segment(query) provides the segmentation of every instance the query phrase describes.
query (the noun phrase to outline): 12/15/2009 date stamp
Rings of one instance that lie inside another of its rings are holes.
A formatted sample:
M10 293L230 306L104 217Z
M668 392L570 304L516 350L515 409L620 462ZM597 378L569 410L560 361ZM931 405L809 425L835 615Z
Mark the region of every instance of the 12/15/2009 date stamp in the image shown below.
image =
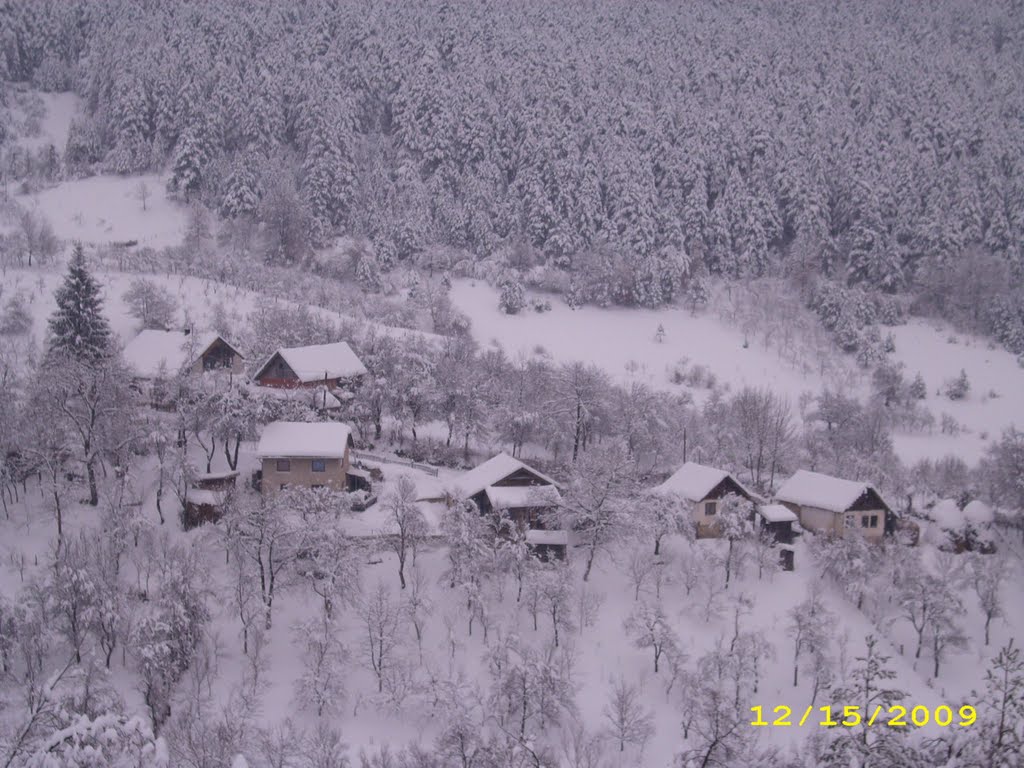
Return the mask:
M782 704L771 709L771 719L766 719L763 705L749 708L754 715L751 726L760 727L772 726L776 727L803 726L807 723L828 727L886 726L895 728L912 726L923 727L931 723L944 727L954 726L969 727L977 721L977 712L973 706L964 705L955 710L947 705L941 705L933 709L920 705L909 708L901 705L877 706L870 712L863 711L859 705L849 705L842 707L841 717L838 712L838 707L822 706L816 708L812 705L807 707L798 719L794 718L794 709ZM817 711L823 716L811 716Z

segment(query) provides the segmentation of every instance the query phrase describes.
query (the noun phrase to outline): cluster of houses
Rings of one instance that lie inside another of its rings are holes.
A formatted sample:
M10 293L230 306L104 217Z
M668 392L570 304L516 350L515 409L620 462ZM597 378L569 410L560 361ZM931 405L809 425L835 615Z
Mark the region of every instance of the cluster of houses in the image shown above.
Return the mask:
M681 499L690 504L697 538L719 537L718 517L724 498L732 493L752 503L753 522L777 540L783 567L793 569L793 542L800 530L843 536L857 535L876 541L895 529L894 513L873 485L800 469L768 499L760 497L725 470L688 462L648 493ZM328 488L340 491L371 491L369 474L352 463L353 438L349 427L337 421L316 422L275 422L265 426L255 454L261 463L253 484L264 494L272 495L290 487ZM500 453L459 477L447 492L424 496L417 501L453 503L471 499L484 514L500 510L525 531L527 541L542 557L565 557L570 532L551 529L552 514L563 500L557 481L506 453ZM256 371L252 383L285 393L308 392L314 405L326 412L341 407L367 370L346 342L277 349ZM217 334L146 330L126 346L124 354L140 391L171 374L219 371L241 376L245 360L235 347ZM196 480L186 511L186 525L195 525L216 517L216 509L237 478L237 472L202 476Z

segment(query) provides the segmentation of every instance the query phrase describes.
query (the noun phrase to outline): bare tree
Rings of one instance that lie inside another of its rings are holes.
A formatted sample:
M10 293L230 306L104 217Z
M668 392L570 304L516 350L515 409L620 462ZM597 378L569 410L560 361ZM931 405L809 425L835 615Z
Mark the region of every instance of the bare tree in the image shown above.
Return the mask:
M142 325L142 329L152 329L164 330L172 328L177 312L177 305L170 291L151 280L140 278L132 281L122 297L130 312Z
M283 492L271 497L253 497L247 494L236 494L226 515L231 517L231 528L238 546L256 573L263 602L266 628L270 629L272 622L272 609L278 583L288 572L304 549L302 545L303 538L311 533L292 508L292 498L288 492Z
M799 670L801 660L807 657L815 658L819 655L826 654L829 643L830 628L834 623L834 617L821 602L820 592L812 586L805 600L789 612L790 621L789 632L794 641L793 674L793 687L799 684Z
M755 522L756 530L750 538L751 555L754 562L757 566L759 581L767 572L770 581L773 575L781 570L779 559L779 551L775 537L770 529Z
M608 702L603 712L609 737L619 743L620 752L624 752L627 744L643 746L654 733L653 716L642 705L639 688L619 677L613 683Z
M634 589L634 600L639 601L641 590L651 577L656 565L654 558L649 554L649 550L645 547L634 545L629 550L626 557L626 570Z
M322 616L296 626L294 631L302 649L303 673L296 682L296 695L302 705L315 709L317 717L323 717L325 713L338 710L344 699L344 665L348 655L338 638L337 628L328 617Z
M433 611L434 605L429 593L429 586L426 574L422 567L413 565L410 575L409 584L410 588L404 599L404 611L414 629L421 665L423 661L423 635L427 620Z
M978 600L979 606L985 618L985 646L990 643L990 626L993 619L1002 617L1004 613L1001 595L1002 586L1010 574L1010 565L1006 557L1000 554L989 556L974 554L969 561L969 570L970 580Z
M392 656L400 641L399 632L401 621L401 611L391 598L388 590L383 583L378 583L375 589L360 602L359 611L365 631L365 647L372 669L378 680L378 692L383 692L385 672L391 663Z
M614 541L619 541L627 529L634 503L636 482L630 471L622 448L614 446L600 447L590 451L575 465L566 499L558 515L560 528L576 531L586 552L586 563L582 580L588 581L596 556Z
M420 540L426 535L427 527L426 522L416 503L416 487L414 481L407 476L401 476L394 490L381 502L391 529L386 532L387 540L398 557L398 572L401 588L406 589L405 567L408 553L414 550Z
M643 602L636 606L624 623L624 627L638 648L649 648L653 651L654 672L658 673L662 656L682 658L678 635L671 626L660 605Z
M570 569L563 565L554 565L539 571L540 581L539 590L544 608L552 622L554 648L559 647L559 628L571 629L571 602L572 590Z
M142 208L144 212L147 210L147 202L150 196L150 189L145 180L140 180L136 186L135 191L136 196L142 204Z

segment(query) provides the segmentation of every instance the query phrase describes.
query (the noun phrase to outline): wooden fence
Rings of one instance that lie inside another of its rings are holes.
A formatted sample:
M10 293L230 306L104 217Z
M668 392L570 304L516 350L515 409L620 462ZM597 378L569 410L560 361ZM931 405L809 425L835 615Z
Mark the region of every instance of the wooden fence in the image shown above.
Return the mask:
M436 477L440 474L437 467L405 459L394 457L387 457L369 452L357 450L353 450L352 455L358 459L379 463L391 464L409 467L421 471Z

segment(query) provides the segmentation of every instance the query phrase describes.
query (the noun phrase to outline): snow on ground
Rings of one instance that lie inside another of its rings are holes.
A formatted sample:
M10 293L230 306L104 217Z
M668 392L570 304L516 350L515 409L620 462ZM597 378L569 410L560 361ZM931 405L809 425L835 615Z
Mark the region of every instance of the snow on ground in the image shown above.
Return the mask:
M32 195L19 197L17 201L28 208L36 207L45 213L59 238L71 241L75 240L102 245L114 242L137 241L140 246L158 248L180 244L185 229L188 213L186 208L168 197L166 187L167 177L148 173L142 176L97 176L84 179L67 181ZM146 184L148 196L144 212L139 194L140 184Z
M142 278L152 280L169 291L179 305L179 320L184 326L186 319L198 329L207 329L212 321L214 305L224 305L233 321L239 322L259 305L269 300L261 294L202 278L175 275L97 271L96 276L102 287L106 313L112 328L123 344L137 336L140 324L131 314L122 297L133 281ZM13 268L6 271L0 291L0 298L20 292L26 296L33 319L33 335L38 344L44 339L47 321L55 308L55 291L64 278L63 268L46 271ZM412 334L428 343L439 338L433 334L368 322L365 326L382 333L404 336ZM310 307L323 317L336 323L357 321L357 318L315 307ZM293 302L269 299L273 303L295 306Z
M54 93L34 92L34 95L41 99L46 112L40 122L40 132L34 136L20 136L16 142L22 148L34 151L52 144L63 155L67 142L71 121L80 111L81 99L75 94L70 92ZM23 121L25 117L24 111L16 103L12 109L12 116L16 122Z
M620 382L634 380L638 377L661 389L670 388L670 370L684 357L692 365L704 365L717 377L735 387L768 385L794 398L804 391L819 391L823 383L821 376L796 370L783 364L774 350L752 343L744 348L744 333L719 321L712 312L692 313L679 308L655 309L582 307L574 310L560 300L551 302L552 310L539 314L526 307L519 315L506 315L498 309L498 291L481 281L458 280L453 283L451 297L454 305L471 318L474 337L483 346L498 340L509 355L530 354L542 347L557 361L579 361L596 364ZM659 342L654 338L660 324L665 329L664 341Z
M585 307L573 310L561 301L553 301L551 312L537 313L527 308L517 315L506 315L498 309L498 292L481 281L458 280L452 286L452 302L471 318L474 337L483 346L498 340L509 354L532 354L542 348L557 361L581 361L598 365L621 383L639 378L658 388L670 389L669 372L680 359L687 358L690 365L702 365L734 390L745 385L766 386L787 396L794 404L802 392L819 393L825 385L864 395L868 390L865 376L848 374L842 381L826 373L812 360L803 360L799 369L790 366L773 350L755 342L744 348L744 334L707 311L694 316L682 308L657 310ZM944 323L917 319L891 329L896 344L895 361L903 363L908 381L921 371L930 392L924 404L935 416L936 425L931 432L894 434L896 453L907 463L954 454L974 465L993 439L1011 425L1024 426L1024 369L1012 354L984 339L954 332ZM964 401L954 402L937 392L963 368L968 374L972 390ZM940 428L943 414L950 414L963 428L958 434L942 434ZM665 328L664 342L654 338L659 324Z
M968 334L957 333L943 322L914 319L905 324L891 329L896 347L894 358L905 365L904 375L910 380L920 371L926 383L929 394L923 404L935 415L936 427L931 433L914 435L898 434L894 437L896 448L905 462L954 454L971 464L975 464L993 440L998 440L1002 431L1011 426L1024 427L1024 368L1013 355L990 340ZM971 389L963 401L952 401L940 393L947 381L958 376L962 368L967 374ZM962 430L959 434L941 434L939 427L944 413L957 420Z

